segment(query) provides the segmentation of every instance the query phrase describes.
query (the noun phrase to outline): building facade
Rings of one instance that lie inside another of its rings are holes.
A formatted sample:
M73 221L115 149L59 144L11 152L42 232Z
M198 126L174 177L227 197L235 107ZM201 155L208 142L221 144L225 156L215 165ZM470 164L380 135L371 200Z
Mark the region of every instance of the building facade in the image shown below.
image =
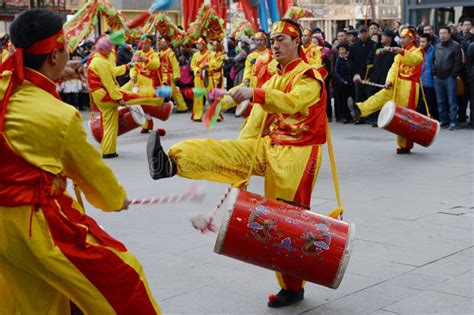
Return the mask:
M336 36L337 32L347 25L352 25L355 27L362 24L367 24L372 21L375 21L382 25L391 27L393 22L401 19L401 0L297 0L298 6L309 9L313 12L314 17L301 19L300 21L303 26L308 28L319 27L325 31L327 39L332 39Z
M440 25L452 23L457 23L464 18L467 17L474 18L474 1L470 0L454 0L450 1L430 0L403 0L403 21L404 21L413 25L428 24L434 25L436 29Z

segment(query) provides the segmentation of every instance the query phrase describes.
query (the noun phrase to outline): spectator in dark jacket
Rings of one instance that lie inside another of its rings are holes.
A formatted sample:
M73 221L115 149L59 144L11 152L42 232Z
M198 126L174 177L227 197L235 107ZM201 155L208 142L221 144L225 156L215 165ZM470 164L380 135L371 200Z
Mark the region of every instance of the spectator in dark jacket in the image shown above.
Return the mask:
M341 107L335 109L337 119L344 123L350 122L351 118L350 112L348 106L348 101L349 97L354 98L354 94L353 77L354 73L353 68L353 63L350 57L350 52L348 44L344 43L338 46L338 56L336 61L335 70L335 74L336 84L335 93L339 93L338 94L339 101L337 105Z
M432 70L432 65L434 54L435 47L431 44L432 37L428 34L424 33L419 40L420 47L424 54L424 59L421 76L420 96L418 100L417 111L423 114L427 115L426 109L426 105L433 119L439 120L439 117L436 96L433 80L434 81Z
M458 106L456 98L457 94L457 78L460 73L462 65L462 54L460 45L451 39L451 29L446 26L441 26L439 32L441 43L437 44L435 50L433 62L434 84L437 96L439 116L442 127L447 127L449 123L449 129L453 130L457 128L457 122Z
M465 66L462 70L460 75L463 83L464 89L463 95L458 95L458 123L463 123L467 121L467 114L466 116L467 107L470 97L469 81L467 72ZM462 47L464 56L464 63L467 63L466 56L469 45L474 41L474 37L471 33L472 25L472 20L469 18L465 18L462 23L462 32L459 33L459 41ZM473 114L471 111L471 117Z
M474 128L474 42L471 42L467 49L466 56L466 71L468 78L469 82L470 94L470 124L471 128Z
M367 64L368 69L369 73L369 77L371 82L380 84L384 85L386 83L386 79L388 72L394 61L395 54L387 49L389 47L396 47L397 45L395 41L396 34L390 29L385 29L382 35L381 43L377 44L372 50L369 54ZM377 120L379 112L373 113L371 117L373 121L372 126L377 128ZM378 92L380 88L373 87L369 87L369 94L372 95Z
M359 29L359 38L354 45L350 46L351 53L351 57L354 63L354 75L360 75L361 78L366 78L366 73L368 57L370 51L374 48L375 44L369 37L368 30L367 26L360 26ZM359 83L355 84L356 101L361 102L365 101L369 96L369 91L366 85ZM355 122L355 124L363 123L363 119Z

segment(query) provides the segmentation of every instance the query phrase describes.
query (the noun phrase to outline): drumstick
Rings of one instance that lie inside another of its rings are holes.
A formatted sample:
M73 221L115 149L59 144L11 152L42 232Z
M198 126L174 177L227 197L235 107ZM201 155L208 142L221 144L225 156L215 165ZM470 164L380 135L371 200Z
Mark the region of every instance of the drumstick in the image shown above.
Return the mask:
M215 232L217 227L213 224L213 220L216 215L218 210L220 209L227 198L228 194L232 191L232 187L230 185L212 212L208 215L203 213L199 213L195 215L191 218L191 222L194 228L199 230L203 233L210 232Z
M137 199L133 199L130 201L130 205L149 205L166 204L188 202L202 202L206 194L202 192L202 190L197 186L192 186L189 190L183 193L159 197L145 198Z
M375 83L365 80L360 81L361 84L372 86L380 88L388 88L384 85Z

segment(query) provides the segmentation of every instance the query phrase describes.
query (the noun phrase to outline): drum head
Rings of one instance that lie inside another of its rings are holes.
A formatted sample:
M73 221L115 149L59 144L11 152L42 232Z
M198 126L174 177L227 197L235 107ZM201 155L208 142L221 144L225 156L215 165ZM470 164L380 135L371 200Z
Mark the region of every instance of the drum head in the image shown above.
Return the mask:
M139 105L131 105L133 106L128 106L129 111L133 119L139 126L143 126L146 122L147 120L146 115L141 106Z
M214 248L214 252L220 254L222 249L227 232L229 224L235 204L238 198L241 189L233 188L229 194L227 198L227 202L224 209L224 217L217 236L216 242Z
M396 106L395 102L392 100L390 101L389 101L385 104L380 112L377 123L379 128L381 128L385 129L391 122L394 116L396 110Z
M243 112L244 113L247 108L249 104L250 100L246 100L237 105L235 113L236 116L241 116Z

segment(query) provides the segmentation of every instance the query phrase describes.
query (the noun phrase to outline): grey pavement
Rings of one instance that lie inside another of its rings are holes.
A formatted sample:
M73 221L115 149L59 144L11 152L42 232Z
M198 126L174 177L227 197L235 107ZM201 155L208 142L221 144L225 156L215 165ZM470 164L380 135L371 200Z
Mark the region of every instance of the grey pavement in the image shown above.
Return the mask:
M474 169L474 130L461 130L454 131L442 130L431 148L415 147L412 155L395 155L395 136L387 131L365 125L357 126L331 123L335 154L345 214L344 219L356 225L356 239L347 271L339 289L333 290L307 282L305 299L297 305L282 309L271 309L266 306L267 296L278 291L274 272L213 253L216 234L201 234L193 229L189 219L194 213L212 211L226 189L226 185L202 181L197 182L177 177L156 181L149 178L145 153L146 135L140 135L138 129L119 137L118 146L119 159L107 160L132 198L179 193L196 184L204 186L208 196L202 204L185 203L156 207L133 207L122 213L105 213L87 206L87 211L108 231L123 242L141 261L154 296L165 314L458 314L474 314L473 265L474 260L473 233L474 207L473 197ZM229 115L211 131L207 131L202 124L191 122L188 114L175 114L166 122L154 122L167 129L168 135L161 139L165 148L184 139L211 137L217 139L236 138L242 119ZM325 215L336 206L326 146L323 153L323 162L312 198L312 210ZM253 177L249 190L259 194L263 193L263 178ZM90 134L85 113L84 125Z

